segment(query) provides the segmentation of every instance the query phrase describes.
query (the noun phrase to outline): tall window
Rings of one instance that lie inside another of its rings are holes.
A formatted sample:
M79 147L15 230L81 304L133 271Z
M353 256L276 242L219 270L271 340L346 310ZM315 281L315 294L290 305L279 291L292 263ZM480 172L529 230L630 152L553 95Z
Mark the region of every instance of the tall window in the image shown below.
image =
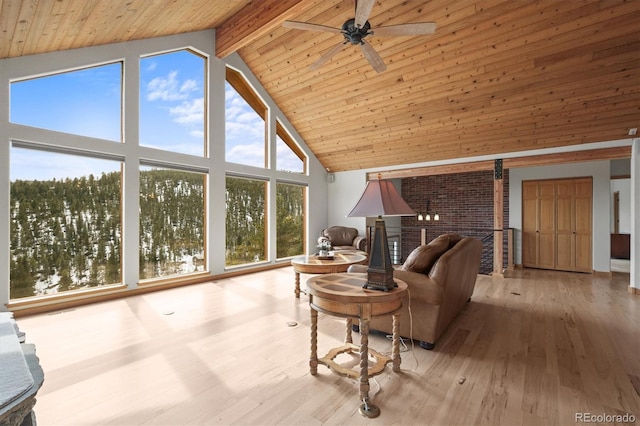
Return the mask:
M228 266L252 263L266 260L266 199L267 185L265 181L227 176L226 181L226 250L225 261Z
M60 293L74 290L121 283L121 162L11 147L11 157L10 224L11 228L10 299L17 299L32 296Z
M140 279L146 279L185 274L204 270L205 248L204 242L205 232L205 212L204 208L205 196L205 176L198 173L141 166L140 184Z
M265 121L267 109L265 105L253 90L240 73L227 67L225 91L225 135L226 151L225 158L227 162L266 168L266 130Z
M277 170L295 173L306 173L306 157L302 150L298 146L290 135L279 122L277 122L276 129L276 151L277 149L276 162Z
M277 236L277 257L281 258L304 254L304 222L305 187L300 185L281 183L277 183L276 188L277 218L276 216Z
M73 134L121 142L122 68L121 62L107 65L99 66L42 77L12 82L11 87L10 121L14 123Z
M206 60L188 49L174 52L142 58L140 64L140 120L139 125L140 145L152 147L173 152L202 156L206 154L205 149L205 84Z

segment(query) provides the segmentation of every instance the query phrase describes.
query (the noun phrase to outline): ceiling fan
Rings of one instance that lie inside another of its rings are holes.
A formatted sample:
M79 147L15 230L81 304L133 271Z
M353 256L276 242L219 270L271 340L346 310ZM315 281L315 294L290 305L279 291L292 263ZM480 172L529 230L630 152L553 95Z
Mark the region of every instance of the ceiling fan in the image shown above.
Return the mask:
M311 23L292 21L284 21L283 26L289 28L342 34L345 40L324 53L310 68L314 70L318 68L339 52L348 44L359 45L364 56L376 72L383 72L387 68L383 60L371 45L364 39L368 36L407 36L431 34L435 32L436 26L435 22L411 23L394 25L372 29L368 19L374 4L376 0L356 0L355 17L347 20L341 28L337 28Z

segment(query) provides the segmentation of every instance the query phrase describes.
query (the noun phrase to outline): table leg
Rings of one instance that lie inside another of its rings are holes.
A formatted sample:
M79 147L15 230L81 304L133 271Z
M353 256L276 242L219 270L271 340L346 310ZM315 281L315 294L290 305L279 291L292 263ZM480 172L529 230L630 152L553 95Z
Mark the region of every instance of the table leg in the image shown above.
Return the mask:
M393 321L392 350L392 362L394 372L399 372L400 368L401 360L399 348L399 343L400 339L399 332L400 313L394 313L392 319L393 317Z
M345 343L353 343L352 336L352 323L353 323L351 318L347 318L346 321L346 328Z
M300 297L300 274L299 272L295 272L295 290L294 288L295 297L298 298Z
M368 377L368 343L369 323L368 319L360 319L360 332L361 336L360 353L360 401L368 401L369 395L369 389L370 387Z
M310 308L311 320L311 351L309 363L310 371L310 375L316 375L317 373L318 358L317 355L317 324L318 312L312 308Z
M362 403L359 408L359 413L364 416L370 418L374 418L380 416L380 409L376 405L371 403L369 399L369 391L370 387L368 377L368 345L369 323L369 315L366 315L360 319L360 332L361 336L360 355L360 399Z

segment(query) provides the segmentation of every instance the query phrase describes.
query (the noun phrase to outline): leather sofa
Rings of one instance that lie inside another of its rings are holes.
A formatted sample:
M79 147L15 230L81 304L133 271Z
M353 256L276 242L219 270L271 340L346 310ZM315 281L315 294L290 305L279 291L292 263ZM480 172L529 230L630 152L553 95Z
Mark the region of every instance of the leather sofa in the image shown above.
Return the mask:
M366 237L358 236L358 231L356 228L340 226L334 226L324 229L323 229L318 240L318 246L324 241L328 241L331 245L333 250L339 251L340 250L355 250L366 251L367 245L367 241Z
M420 246L413 251L402 266L394 271L394 277L408 283L408 292L401 309L400 332L401 337L417 339L421 347L432 350L437 341L470 299L473 292L480 265L482 242L478 239L460 236L456 234L444 234L433 240L428 244ZM392 316L371 319L370 328L392 334ZM367 266L355 265L349 268L349 272L366 272ZM410 305L412 316L408 315Z

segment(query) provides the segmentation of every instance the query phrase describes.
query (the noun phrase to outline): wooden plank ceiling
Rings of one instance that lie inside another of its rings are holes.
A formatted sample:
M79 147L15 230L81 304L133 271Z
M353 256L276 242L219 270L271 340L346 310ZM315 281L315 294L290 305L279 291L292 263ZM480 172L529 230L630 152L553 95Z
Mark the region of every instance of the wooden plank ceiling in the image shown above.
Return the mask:
M282 28L281 22L288 19L338 27L354 15L354 0L266 0L262 1L166 0L90 0L30 1L0 0L0 58L18 56L214 28L218 28L217 51L222 58L236 49L325 167L332 172L556 147L629 138L628 129L640 127L640 0L518 0L378 0L369 18L372 27L433 20L438 25L435 34L427 36L366 37L389 67L384 73L375 73L356 46L349 45L316 71L308 69L324 52L342 41L342 35Z

